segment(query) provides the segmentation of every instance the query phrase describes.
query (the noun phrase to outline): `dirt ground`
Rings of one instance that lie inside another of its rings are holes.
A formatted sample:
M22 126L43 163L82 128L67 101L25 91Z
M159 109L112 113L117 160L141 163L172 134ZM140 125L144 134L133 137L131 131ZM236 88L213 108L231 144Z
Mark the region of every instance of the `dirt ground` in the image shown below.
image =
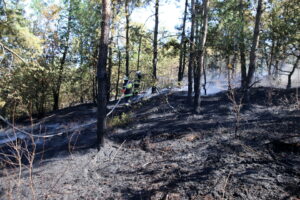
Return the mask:
M295 89L287 90L264 88L255 88L250 91L250 104L241 108L239 125L237 125L233 104L228 98L226 92L202 98L202 114L193 114L191 106L186 105L186 92L169 92L129 106L121 105L110 119L105 147L99 152L95 149L96 132L96 108L91 104L78 106L62 110L43 119L43 124L55 124L56 128L74 130L72 127L79 127L74 131L69 131L60 136L47 139L37 144L35 160L31 180L28 170L24 168L20 177L18 169L2 167L0 171L0 199L135 199L163 199L167 200L196 199L289 199L293 200L300 199L300 108L295 99ZM8 148L3 148L3 152L8 152Z

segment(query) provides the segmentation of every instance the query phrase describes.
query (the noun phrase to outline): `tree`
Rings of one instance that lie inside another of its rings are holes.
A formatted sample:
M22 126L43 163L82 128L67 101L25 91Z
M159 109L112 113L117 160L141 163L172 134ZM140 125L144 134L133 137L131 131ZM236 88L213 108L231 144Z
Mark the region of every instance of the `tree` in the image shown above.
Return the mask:
M111 5L110 7L111 1L109 0L102 0L102 14L101 29L101 33L99 49L99 54L97 68L98 87L97 116L97 147L100 151L100 147L104 145L104 137L106 126L106 116L107 94L107 87L106 85L107 81L107 77L106 68L108 51L109 39L109 32L111 12Z
M188 92L187 103L190 104L192 103L193 82L192 77L193 79L193 71L195 59L195 45L194 41L195 17L195 0L191 0L191 26L190 41L190 45L189 54L190 54L189 58L188 71Z
M66 32L64 36L65 38L65 43L63 49L63 54L61 58L59 66L58 75L57 79L56 79L52 89L53 95L54 104L53 105L53 110L58 110L59 108L59 103L60 93L63 76L64 67L66 60L67 55L69 48L69 41L71 29L72 11L73 11L72 4L73 3L72 0L69 0L68 16L67 23Z
M156 82L157 78L157 70L158 52L157 46L158 36L158 35L159 15L159 0L156 0L155 7L155 22L154 31L153 48L153 73L152 75L155 82ZM155 93L156 91L156 86L153 86L152 89L152 93Z
M179 64L178 75L178 80L179 82L182 81L184 73L185 65L186 52L187 40L185 31L187 14L188 2L188 0L186 0L185 3L185 7L183 20L182 29L181 37L180 52Z
M256 10L255 24L252 43L250 54L250 60L248 72L245 82L246 91L248 89L249 89L251 82L252 84L253 76L255 71L256 57L256 51L258 47L259 41L260 23L262 12L262 0L258 0L257 11Z
M201 32L200 30L201 35L201 39L198 45L199 45L197 54L198 60L199 58L198 64L195 69L195 78L194 76L195 82L194 87L195 91L194 104L194 110L196 113L200 113L201 93L201 71L203 67L204 63L205 48L207 35L208 19L208 12L209 0L204 0L203 3L203 8L202 23Z
M130 21L129 6L129 0L125 0L125 7L126 23L126 76L129 76L129 50L130 46L129 37L129 28L130 24L128 23L130 23L129 19Z
M246 88L247 69L246 68L246 54L245 39L244 26L245 22L244 15L244 0L239 0L239 14L240 22L239 39L239 48L240 54L241 72L241 86L242 88Z

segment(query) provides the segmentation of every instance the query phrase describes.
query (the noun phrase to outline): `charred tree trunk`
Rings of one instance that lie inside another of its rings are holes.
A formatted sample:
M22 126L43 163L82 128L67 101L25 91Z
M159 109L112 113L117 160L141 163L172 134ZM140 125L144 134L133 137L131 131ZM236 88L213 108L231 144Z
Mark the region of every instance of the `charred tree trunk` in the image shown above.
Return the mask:
M97 44L95 49L92 63L92 70L91 74L92 78L91 76L92 82L92 93L93 103L96 104L97 102L97 75L96 77L97 69L97 64L98 54L99 50L98 52L98 47L99 45Z
M158 53L158 49L157 45L158 41L158 34L159 16L159 0L156 0L155 7L155 23L154 32L153 49L153 78L156 83L157 79L157 67ZM155 84L152 88L152 93L154 93L156 92L156 88Z
M185 6L183 22L182 29L180 51L179 65L178 76L178 81L182 81L184 73L185 64L186 46L186 37L185 30L187 14L188 0L185 1Z
M128 1L130 0L125 0L125 7L126 23L126 48L125 46L126 54L126 73L125 71L126 76L129 76L129 47L130 49L129 44L130 46L129 39L129 28L130 24L128 23L130 23L129 18L130 17L129 10Z
M294 65L293 64L293 69L292 70L288 75L288 80L287 89L290 89L292 85L291 82L291 78L295 71L298 66L300 58L300 56L298 56L296 61Z
M256 51L258 47L259 41L260 22L262 13L262 1L264 0L258 0L257 12L256 14L254 31L252 43L250 54L250 59L249 68L246 80L246 89L250 89L249 88L253 79L254 74L255 70L256 58Z
M202 18L201 37L199 49L199 64L195 70L196 71L195 76L196 74L195 81L195 89L194 106L194 110L196 113L200 113L201 95L201 70L203 66L204 62L204 56L206 41L207 36L208 20L208 12L209 0L204 0L203 3L203 14Z
M193 84L193 69L195 62L195 58L194 60L195 54L195 47L194 40L195 16L195 0L191 0L191 25L190 42L190 48L189 50L190 52L188 68L188 92L187 103L190 104L192 103Z
M109 40L109 26L111 11L110 4L111 4L110 0L102 0L102 12L101 33L99 51L98 63L97 66L98 88L98 92L97 113L97 147L100 151L100 147L105 145L104 144L104 137L106 126L106 116L107 94L107 89L106 85L107 81L107 74L106 69L107 59Z

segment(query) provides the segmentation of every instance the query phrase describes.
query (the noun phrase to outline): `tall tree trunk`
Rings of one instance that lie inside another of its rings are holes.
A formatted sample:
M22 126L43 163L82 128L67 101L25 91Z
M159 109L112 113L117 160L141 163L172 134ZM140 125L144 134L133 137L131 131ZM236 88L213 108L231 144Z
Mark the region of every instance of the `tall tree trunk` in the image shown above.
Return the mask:
M256 51L258 47L259 41L260 22L262 13L262 1L264 0L258 0L257 12L256 14L254 31L252 43L250 54L250 59L249 68L246 80L246 89L250 89L249 88L253 79L254 74L255 70L256 58Z
M194 36L195 28L194 30L195 22L195 0L191 0L191 25L190 42L190 50L189 48L190 54L189 58L188 71L188 95L187 100L188 104L191 104L192 102L193 83L193 70L195 59L195 51Z
M93 59L91 63L92 63L92 70L91 74L92 82L92 93L93 103L96 104L97 102L97 95L98 97L97 92L98 94L97 89L97 82L98 80L96 75L97 71L98 54L99 50L98 47L100 46L97 44L94 51Z
M141 50L142 40L142 36L141 34L139 39L138 54L137 67L137 71L141 70L140 69L140 58Z
M205 54L203 68L203 75L204 81L203 86L204 94L207 95L207 91L206 86L207 82L206 69L207 53L205 50Z
M201 70L203 66L204 62L204 56L206 41L207 36L208 20L208 12L209 0L204 0L203 3L203 14L202 18L201 37L199 49L199 64L195 70L196 71L195 84L195 89L194 106L194 110L196 113L200 113L201 93Z
M240 25L239 42L240 57L241 67L241 87L244 88L246 87L246 79L247 75L246 66L246 52L245 41L244 24L245 23L244 16L244 4L243 0L240 0L239 3L239 16L241 21Z
M115 23L116 9L114 5L112 3L112 14L111 25L112 23L111 34L110 39L108 52L109 56L108 61L108 66L107 70L108 74L107 79L107 101L111 100L110 99L111 89L111 79L113 63L113 52L112 47L113 49L113 43L116 26Z
M117 100L119 92L119 82L120 78L121 66L122 62L121 64L121 52L122 51L118 50L118 69L117 76L116 87L116 91L115 100Z
M69 4L68 15L67 29L66 36L66 43L64 47L63 55L60 61L60 65L58 74L58 78L56 84L52 90L53 94L53 101L54 99L53 109L54 111L59 109L59 104L60 92L63 76L64 67L69 47L69 40L71 27L72 11L72 4L70 0Z
M292 85L291 82L291 78L299 64L300 56L298 56L296 61L294 65L293 64L293 69L292 70L288 75L288 80L287 89L290 89Z
M230 56L228 55L226 56L226 60L227 74L228 87L228 91L231 90L231 69L232 65L230 63Z
M158 40L158 34L159 16L159 0L156 0L155 7L155 23L154 32L153 49L153 78L156 83L157 80L157 70L158 52L157 42ZM156 91L156 86L153 86L152 89L152 93L155 93Z
M97 147L99 152L101 146L104 146L104 137L106 126L106 120L107 90L106 84L107 82L107 73L106 71L107 59L109 40L109 29L110 25L109 25L111 13L111 8L110 4L111 4L110 0L102 0L102 11L101 32L98 62L97 67L98 87L98 91L97 114Z
M185 30L187 14L188 0L185 1L185 6L183 22L182 29L180 51L179 65L178 76L178 81L182 81L184 73L185 62L186 46L186 37Z
M125 49L126 53L126 76L130 77L129 76L129 51L130 47L129 38L129 28L130 24L128 23L130 23L129 19L130 15L129 12L129 8L128 1L130 0L125 0L125 7L126 23L126 45Z
M270 76L272 73L272 65L274 57L274 52L275 44L276 40L275 42L273 38L272 40L271 51L270 60L268 64L268 75Z
M112 59L113 53L111 45L112 44L111 41L108 49L108 56L109 54L108 61L107 76L107 84L106 82L107 90L107 100L109 103L110 98L111 88L111 78L113 63Z

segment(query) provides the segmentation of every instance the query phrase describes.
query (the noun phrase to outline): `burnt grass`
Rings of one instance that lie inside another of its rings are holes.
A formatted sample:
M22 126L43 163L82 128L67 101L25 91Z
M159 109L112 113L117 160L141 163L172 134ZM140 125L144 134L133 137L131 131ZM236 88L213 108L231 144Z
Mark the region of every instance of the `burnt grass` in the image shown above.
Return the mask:
M11 195L12 199L33 199L33 192L38 199L207 199L300 199L300 110L297 102L295 89L288 90L267 88L255 88L250 91L250 104L241 108L239 125L236 132L236 119L232 104L225 91L211 96L203 96L201 105L202 109L200 114L193 113L192 106L186 104L186 92L171 92L159 95L150 99L135 103L130 106L120 105L110 118L111 122L116 121L115 126L109 126L104 146L98 153L95 147L96 133L96 123L90 124L75 131L45 140L43 144L37 144L36 155L33 171L33 183L34 193L30 188L29 173L24 168L20 185L15 180L18 176L18 171L11 168L2 168L0 172L0 199L6 199ZM44 119L45 123L68 123L70 127L76 124L82 124L96 118L96 110L93 104L87 104L66 109L53 113ZM238 100L243 97L241 91L235 91Z

